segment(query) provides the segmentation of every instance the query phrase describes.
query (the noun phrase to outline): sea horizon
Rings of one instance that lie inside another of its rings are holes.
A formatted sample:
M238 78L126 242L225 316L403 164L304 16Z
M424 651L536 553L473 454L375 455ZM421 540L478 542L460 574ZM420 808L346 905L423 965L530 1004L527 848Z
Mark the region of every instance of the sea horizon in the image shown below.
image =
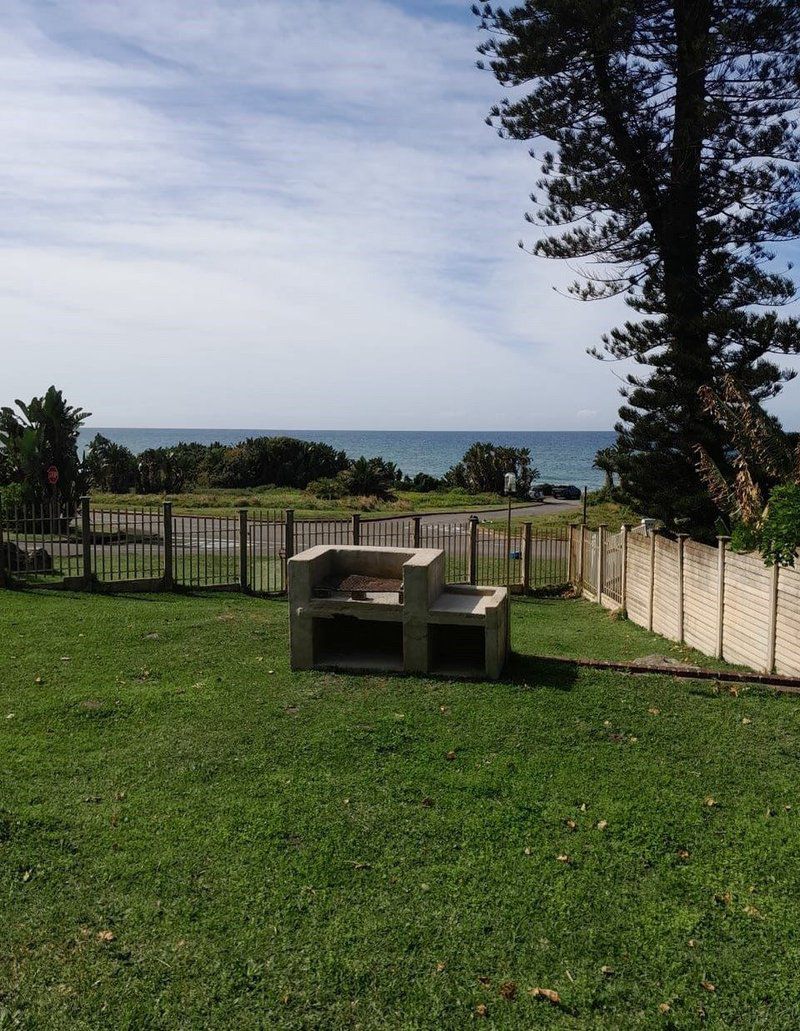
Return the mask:
M597 487L604 481L603 473L591 467L596 451L612 443L616 435L614 431L580 430L501 431L497 430L355 430L227 428L217 427L116 427L84 426L79 436L79 448L85 448L98 433L138 454L150 448L171 447L181 443L219 443L231 445L253 436L291 436L299 439L320 441L346 453L351 458L379 456L395 463L405 473L411 476L421 472L440 477L462 457L467 448L476 441L489 441L497 445L530 448L532 465L539 471L538 481Z

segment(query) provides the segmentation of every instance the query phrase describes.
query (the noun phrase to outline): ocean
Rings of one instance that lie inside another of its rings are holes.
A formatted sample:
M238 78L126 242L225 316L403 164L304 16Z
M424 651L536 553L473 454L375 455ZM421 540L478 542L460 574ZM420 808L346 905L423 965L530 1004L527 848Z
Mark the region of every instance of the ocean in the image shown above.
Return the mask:
M252 436L286 435L302 439L322 441L354 458L380 456L397 464L404 472L412 476L420 471L439 477L459 460L474 441L490 441L499 445L529 448L540 481L594 487L601 486L604 475L591 467L597 449L613 444L616 435L610 431L380 431L221 429L115 428L90 426L81 431L80 447L85 447L97 432L137 453L149 448L173 446L179 442L220 443L233 444Z

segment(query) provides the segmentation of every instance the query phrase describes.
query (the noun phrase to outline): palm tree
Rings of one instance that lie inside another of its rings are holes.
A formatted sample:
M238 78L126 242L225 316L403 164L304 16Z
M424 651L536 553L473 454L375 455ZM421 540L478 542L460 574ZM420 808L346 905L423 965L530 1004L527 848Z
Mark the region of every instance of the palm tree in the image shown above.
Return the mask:
M613 490L615 486L614 479L614 474L619 472L619 452L616 444L608 447L599 449L596 454L593 463L593 468L597 469L603 472L605 476L605 482L604 489L609 492Z
M14 480L24 485L26 500L39 505L52 496L46 478L47 469L53 465L59 473L58 488L59 499L64 514L72 514L85 484L77 447L79 432L90 413L68 404L61 391L51 386L43 397L35 397L27 404L19 400L15 402L21 416L9 406L0 409L0 450Z

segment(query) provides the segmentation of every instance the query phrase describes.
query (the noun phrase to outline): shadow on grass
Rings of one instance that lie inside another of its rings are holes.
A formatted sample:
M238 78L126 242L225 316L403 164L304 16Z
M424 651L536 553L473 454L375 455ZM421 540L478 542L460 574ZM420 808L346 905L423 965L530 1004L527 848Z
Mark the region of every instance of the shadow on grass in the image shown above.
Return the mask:
M506 675L501 679L524 689L530 689L544 687L566 691L571 690L578 677L579 666L568 662L558 662L515 653L510 656Z

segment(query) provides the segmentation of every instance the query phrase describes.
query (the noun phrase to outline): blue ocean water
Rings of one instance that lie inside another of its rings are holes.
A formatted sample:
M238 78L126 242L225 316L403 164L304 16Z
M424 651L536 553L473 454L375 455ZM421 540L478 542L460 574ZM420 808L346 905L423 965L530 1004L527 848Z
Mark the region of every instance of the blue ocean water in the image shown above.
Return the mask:
M539 470L541 481L596 487L603 483L603 474L591 467L597 449L613 444L615 433L608 431L379 431L220 429L108 428L91 426L81 431L80 447L84 447L97 432L137 453L149 448L173 446L180 442L233 444L252 436L286 435L302 439L322 441L354 458L361 456L380 456L395 463L409 476L421 471L439 477L462 457L467 448L475 441L490 441L499 445L530 448L533 465Z

